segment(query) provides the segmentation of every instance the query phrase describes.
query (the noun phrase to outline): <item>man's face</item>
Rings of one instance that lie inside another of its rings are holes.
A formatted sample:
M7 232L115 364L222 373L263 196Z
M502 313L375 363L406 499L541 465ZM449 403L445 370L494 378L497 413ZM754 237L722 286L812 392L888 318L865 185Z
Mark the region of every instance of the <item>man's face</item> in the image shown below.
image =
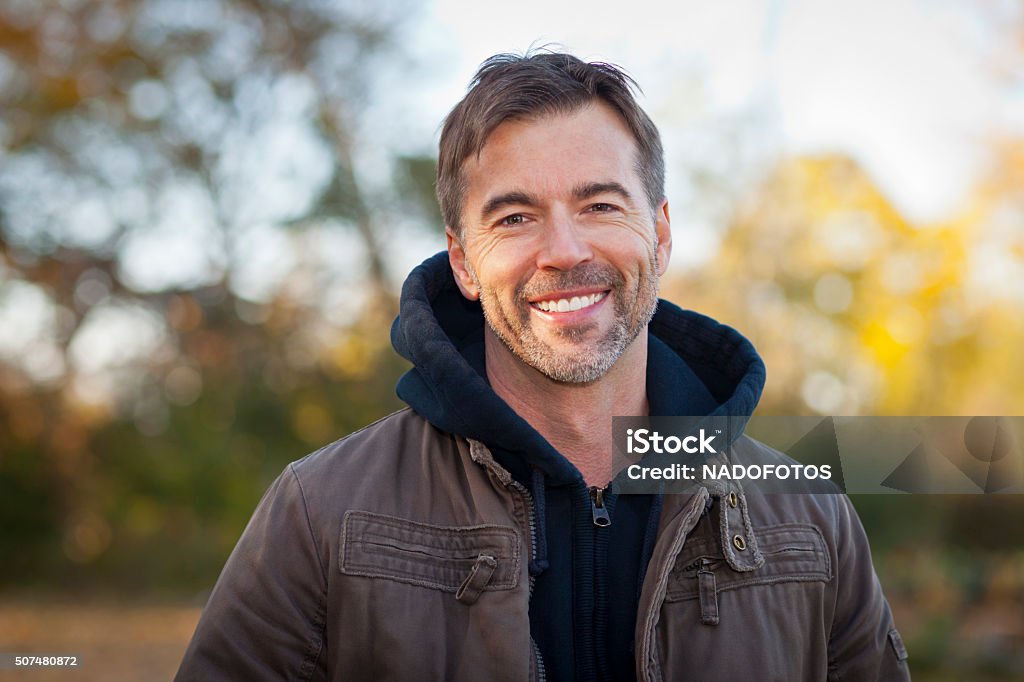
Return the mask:
M462 293L471 299L479 298L489 327L515 356L557 382L581 383L593 381L604 375L649 322L657 301L657 281L667 265L671 246L667 202L652 211L636 168L637 148L630 132L618 115L604 104L594 103L573 113L525 121L507 121L493 131L479 157L469 157L462 168L467 183L461 239L449 228L450 260Z

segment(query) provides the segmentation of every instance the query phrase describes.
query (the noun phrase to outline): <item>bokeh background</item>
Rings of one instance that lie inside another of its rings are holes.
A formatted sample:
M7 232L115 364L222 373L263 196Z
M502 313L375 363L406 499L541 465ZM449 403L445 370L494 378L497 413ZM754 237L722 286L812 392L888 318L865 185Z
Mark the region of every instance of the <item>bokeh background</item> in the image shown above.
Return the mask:
M86 662L79 671L18 671L18 679L161 679L172 675L215 577L266 486L286 463L399 407L392 386L404 367L386 341L401 281L410 268L445 244L432 186L438 126L480 62L491 54L555 42L586 59L617 62L635 76L666 144L675 251L664 296L738 327L756 343L770 371L759 414L1021 415L1024 403L1024 7L1016 1L773 0L498 3L294 0L0 0L0 651L80 653ZM882 496L855 498L918 680L1024 680L1024 506L1018 496Z

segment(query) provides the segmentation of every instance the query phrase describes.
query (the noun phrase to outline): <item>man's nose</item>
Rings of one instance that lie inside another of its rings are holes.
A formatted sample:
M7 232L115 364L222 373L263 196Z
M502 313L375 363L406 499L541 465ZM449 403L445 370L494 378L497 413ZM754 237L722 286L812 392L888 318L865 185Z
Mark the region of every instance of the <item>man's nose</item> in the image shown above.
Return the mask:
M593 252L587 239L584 227L576 224L569 215L555 215L545 227L543 239L538 257L538 267L566 271L593 258Z

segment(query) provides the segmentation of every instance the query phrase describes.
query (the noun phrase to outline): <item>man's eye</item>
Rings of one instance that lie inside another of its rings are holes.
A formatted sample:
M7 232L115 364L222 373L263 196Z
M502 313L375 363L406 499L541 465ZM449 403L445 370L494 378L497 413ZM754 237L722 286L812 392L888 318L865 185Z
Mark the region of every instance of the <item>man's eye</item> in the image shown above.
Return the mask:
M595 212L599 213L604 212L608 212L614 210L614 206L610 204L606 203L597 203L590 206L589 209L591 212Z
M499 222L500 225L509 226L521 225L525 222L525 217L521 214L514 214L501 219Z

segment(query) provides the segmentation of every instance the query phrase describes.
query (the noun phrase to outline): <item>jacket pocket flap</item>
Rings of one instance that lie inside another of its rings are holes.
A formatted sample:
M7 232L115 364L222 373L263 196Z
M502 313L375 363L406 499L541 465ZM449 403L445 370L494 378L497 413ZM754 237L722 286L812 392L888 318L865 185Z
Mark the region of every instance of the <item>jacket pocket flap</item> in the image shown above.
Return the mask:
M817 526L801 524L786 524L760 527L754 531L766 562L758 569L748 572L736 572L729 567L715 538L703 537L686 544L671 574L666 598L671 602L697 598L699 594L698 574L702 569L714 572L717 593L749 585L785 582L818 581L827 582L832 578L831 559L823 536Z
M518 584L520 568L520 540L518 532L512 527L495 525L451 526L433 525L365 511L347 511L343 519L339 552L340 570L343 574L387 579L455 593L471 573L481 556L493 558L495 565L487 583L481 590L502 590L514 588Z

